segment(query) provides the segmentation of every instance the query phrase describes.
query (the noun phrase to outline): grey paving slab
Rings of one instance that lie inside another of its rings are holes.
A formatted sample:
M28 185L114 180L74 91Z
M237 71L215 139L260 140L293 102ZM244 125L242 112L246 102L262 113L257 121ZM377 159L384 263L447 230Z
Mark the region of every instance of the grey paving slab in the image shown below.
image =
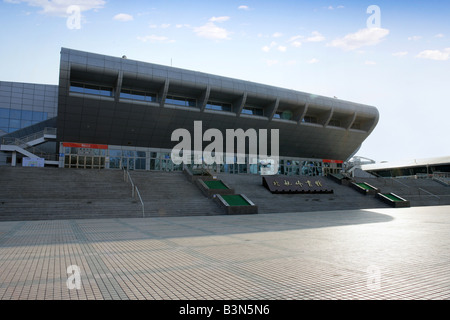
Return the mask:
M350 299L364 300L387 299L401 300L422 299L450 299L450 206L385 209L262 214L256 215L111 219L24 221L0 222L0 300L114 300L244 299L321 300ZM76 266L79 271L79 279L73 271L68 272L68 266Z

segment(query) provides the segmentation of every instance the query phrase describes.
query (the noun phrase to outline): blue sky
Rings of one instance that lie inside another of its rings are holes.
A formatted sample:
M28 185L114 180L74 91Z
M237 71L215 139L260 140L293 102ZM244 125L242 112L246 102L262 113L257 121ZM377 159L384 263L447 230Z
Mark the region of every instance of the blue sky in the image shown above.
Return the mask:
M450 2L446 1L239 1L182 1L160 0L154 1L58 0L4 0L0 4L1 81L10 81L58 84L59 48L65 47L132 59L232 77L376 106L380 113L380 120L376 129L363 144L358 154L379 161L392 161L450 155L450 143L448 125L450 118L450 22ZM74 12L66 13L70 5L80 9L79 25L74 24ZM366 11L370 5L376 5L380 12ZM367 25L372 16L376 25Z

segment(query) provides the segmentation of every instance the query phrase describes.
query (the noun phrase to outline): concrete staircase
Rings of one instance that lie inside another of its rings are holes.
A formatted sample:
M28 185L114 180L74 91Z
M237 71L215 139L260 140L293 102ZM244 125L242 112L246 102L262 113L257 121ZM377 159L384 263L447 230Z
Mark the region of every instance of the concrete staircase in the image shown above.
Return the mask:
M97 170L44 168L0 167L0 221L17 220L32 220L65 219L142 217L142 208L138 198L132 198L130 184L124 181L124 172L117 170ZM262 177L258 175L249 175L218 174L217 177L226 183L238 193L244 194L256 204L260 213L305 212L313 211L385 208L390 206L372 196L364 196L348 186L341 185L330 180L326 181L333 190L334 194L272 194L262 184ZM203 195L199 188L188 180L182 172L129 171L134 184L138 187L145 206L145 217L190 216L220 215L224 213L216 203ZM398 180L382 178L362 178L360 182L366 182L381 189L383 193L393 192L410 201L412 206L427 205L441 205L450 204L450 188L431 180L414 180L406 179Z
M411 206L427 206L446 205L450 205L450 187L442 185L437 181L430 179L413 179L379 178L356 178L356 182L367 182L375 187L380 188L382 193L388 193L392 192L400 196L405 199L410 201Z
M213 201L204 196L198 187L194 184L188 181L184 174L180 172L163 172L141 171L129 171L134 183L139 189L140 194L143 200L145 209L145 217L181 216L218 215L223 214L219 206Z
M99 171L95 170L67 169L49 168L0 167L0 221L17 220L77 219L94 218L142 217L142 213L138 202L131 197L131 191L123 180L123 175L122 171L106 170Z
M217 178L226 182L231 187L235 189L235 193L240 193L244 194L252 200L258 207L258 213L306 212L313 211L340 210L367 209L374 208L386 208L388 206L379 200L372 197L365 196L357 192L350 187L341 185L330 180L325 180L334 191L334 194L273 194L266 189L262 184L262 176L258 175L243 175L219 174ZM314 176L310 179L314 182Z

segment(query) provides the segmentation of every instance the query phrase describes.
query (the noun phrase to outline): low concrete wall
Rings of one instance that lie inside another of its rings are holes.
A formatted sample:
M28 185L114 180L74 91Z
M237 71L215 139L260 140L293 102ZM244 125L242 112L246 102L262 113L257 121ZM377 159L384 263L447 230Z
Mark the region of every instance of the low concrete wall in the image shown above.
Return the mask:
M389 198L383 194L381 193L376 194L377 198L386 203L390 205L395 208L411 207L410 206L410 201L407 200L393 193L391 193L389 194L399 199L402 201L395 201Z
M373 189L366 189L362 187L355 182L352 182L351 185L354 189L361 193L365 195L376 195L381 192L381 190L365 182L362 183L366 185L369 187Z
M196 179L196 184L205 196L212 199L215 194L226 195L233 195L235 191L227 185L224 181L220 180L228 189L211 189L203 182L206 181L210 181L212 180L208 180Z
M203 170L201 171L202 173L201 174L197 174L191 170L192 169L185 167L187 168L184 168L183 172L186 177L190 182L195 183L196 180L210 181L214 180L214 178L207 170Z
M215 198L214 198L220 207L222 207L226 214L232 215L247 214L257 214L258 212L258 208L252 201L248 199L245 195L241 194L239 195L242 197L249 203L249 205L243 206L231 206L224 200L220 194L216 194Z

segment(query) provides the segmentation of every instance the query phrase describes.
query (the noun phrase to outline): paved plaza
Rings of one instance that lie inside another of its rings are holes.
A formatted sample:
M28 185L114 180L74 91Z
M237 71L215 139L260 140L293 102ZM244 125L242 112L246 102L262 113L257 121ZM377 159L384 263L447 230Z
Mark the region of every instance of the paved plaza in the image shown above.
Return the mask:
M0 222L0 299L51 300L187 299L191 300L216 299L248 300L277 299L285 300L384 299L450 299L450 206L412 208L266 214L230 216L138 218L130 219L23 221Z

